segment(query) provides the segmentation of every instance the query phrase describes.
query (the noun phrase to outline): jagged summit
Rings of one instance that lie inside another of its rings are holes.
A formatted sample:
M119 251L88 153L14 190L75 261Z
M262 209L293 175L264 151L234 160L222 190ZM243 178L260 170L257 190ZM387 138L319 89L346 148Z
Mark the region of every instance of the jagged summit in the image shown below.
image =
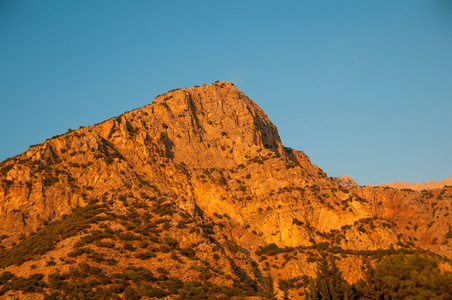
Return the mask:
M333 180L339 185L345 188L352 188L357 187L359 186L355 180L353 179L348 175L343 175L339 177L332 177Z
M283 147L278 134L276 126L272 124L262 109L240 91L231 83L222 81L209 85L205 85L187 89L178 89L157 97L150 106L143 108L143 112L152 114L155 126L161 125L165 130L160 135L168 144L168 155L178 162L185 161L184 157L199 157L200 159L188 162L198 166L212 167L243 163L243 151L247 152L251 155L255 155L257 150L265 148L273 151L279 155L284 153ZM183 147L183 152L179 150Z

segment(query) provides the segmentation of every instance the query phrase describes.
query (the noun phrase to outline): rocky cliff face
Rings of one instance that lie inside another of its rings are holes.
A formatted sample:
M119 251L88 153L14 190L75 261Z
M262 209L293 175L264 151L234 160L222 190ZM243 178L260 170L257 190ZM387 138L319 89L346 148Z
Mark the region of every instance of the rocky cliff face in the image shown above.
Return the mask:
M196 242L204 260L222 264L233 278L254 286L264 286L264 273L271 273L277 279L299 278L303 275L314 275L316 257L321 249L342 255L340 265L349 280L356 280L362 275L361 264L362 251L396 250L425 249L451 258L450 238L452 222L449 213L451 207L452 189L444 188L425 193L392 189L353 186L350 190L330 178L303 153L283 146L276 127L259 107L229 82L218 82L211 85L175 90L159 96L149 105L97 124L58 136L32 147L26 152L1 163L0 216L0 232L5 234L3 244L8 250L35 231L45 230L50 222L71 216L77 207L90 207L100 199L104 204L106 226L128 231L126 221L114 221L113 216L127 216L134 211L145 220L165 207L173 209L165 238L172 238L181 250ZM45 255L65 256L77 241L76 237L59 240L60 245ZM31 263L25 267L13 268L16 272L33 273ZM176 277L185 267L176 266L169 273ZM168 255L163 255L153 266L164 265ZM50 273L54 269L44 265L40 271ZM214 249L223 249L213 258ZM131 213L130 198L135 208ZM186 224L193 224L189 233ZM126 260L124 254L114 254Z

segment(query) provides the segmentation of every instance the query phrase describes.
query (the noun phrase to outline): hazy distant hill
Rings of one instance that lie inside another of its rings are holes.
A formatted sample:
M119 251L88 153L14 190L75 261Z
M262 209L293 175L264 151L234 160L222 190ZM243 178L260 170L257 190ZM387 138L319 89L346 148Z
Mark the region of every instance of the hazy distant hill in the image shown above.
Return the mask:
M381 184L380 187L383 187L388 186L393 188L404 189L410 189L419 191L423 190L434 189L442 188L446 186L452 186L452 176L447 179L439 181L429 181L425 183L420 183L412 184L414 183L397 182L393 182L388 185L389 184Z

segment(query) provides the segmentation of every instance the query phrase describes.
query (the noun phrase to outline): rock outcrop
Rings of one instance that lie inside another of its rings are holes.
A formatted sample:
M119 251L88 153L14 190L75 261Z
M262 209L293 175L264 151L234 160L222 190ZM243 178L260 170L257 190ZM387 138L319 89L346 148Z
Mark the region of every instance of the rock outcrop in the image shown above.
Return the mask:
M347 175L342 175L344 176L336 177L332 177L333 180L340 186L346 188L352 188L359 187L359 186L356 181L349 176Z

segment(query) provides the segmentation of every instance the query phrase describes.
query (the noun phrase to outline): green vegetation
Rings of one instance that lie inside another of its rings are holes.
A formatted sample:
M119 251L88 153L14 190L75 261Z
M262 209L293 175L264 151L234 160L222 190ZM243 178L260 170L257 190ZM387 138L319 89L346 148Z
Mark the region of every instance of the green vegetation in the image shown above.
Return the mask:
M427 256L415 255L408 256L400 254L392 256L384 257L374 268L368 266L365 279L357 284L359 295L367 299L446 299L452 298L452 274L448 272L441 273L437 261Z
M163 298L171 295L178 297L177 299L229 299L234 296L252 296L257 295L256 290L235 280L231 287L214 285L206 281L192 281L184 282L179 279L168 276L168 272L162 268L157 269L158 275L143 267L128 266L121 272L115 273L108 276L99 268L91 266L85 263L79 263L77 268L71 268L69 272L61 274L57 272L48 276L49 287L58 291L53 291L50 295L46 295L44 299L60 299L64 297L71 299L80 299L83 295L83 299L120 299L121 293L123 299L141 299L143 296L148 297ZM198 266L202 268L202 272L206 273L208 271L202 266ZM101 287L97 286L100 284L104 285Z
M327 256L323 251L321 254L321 259L317 266L316 278L310 280L309 288L305 292L306 299L314 300L315 299L353 299L354 293L350 284L344 279L343 274L336 265L334 257L331 255Z
M448 271L441 273L437 261L430 257L423 255L406 255L402 254L387 256L383 258L373 267L368 263L365 278L352 285L345 281L342 273L337 267L333 256L322 253L320 262L318 264L315 278L311 278L309 286L305 293L306 299L450 299L452 296L452 273Z
M265 281L265 283L267 290L265 295L265 299L274 300L275 300L277 299L276 295L276 291L274 285L274 281L270 273L267 273L267 277Z
M14 167L14 163L12 164L10 164L5 166L0 169L0 174L5 175Z
M248 164L253 163L263 164L265 160L269 159L266 157L257 156L251 159L249 159Z
M51 223L40 231L31 234L22 240L15 246L9 249L3 249L0 253L0 267L6 267L14 264L16 265L20 265L24 262L32 259L37 255L43 255L54 248L58 241L78 234L85 229L90 227L90 224L98 222L97 215L105 210L102 205L91 204L85 207L78 207L69 215L64 215L61 220L55 221Z
M259 249L255 251L255 254L259 256L259 261L264 264L262 271L270 271L271 268L276 269L282 268L291 260L298 260L299 258L298 254L303 253L307 255L306 259L308 263L315 263L321 260L321 253L328 253L335 256L338 259L350 257L350 255L355 257L359 260L364 259L380 260L387 256L396 255L411 255L415 254L422 255L429 255L441 260L442 258L426 251L418 250L406 249L407 245L401 243L402 248L396 249L392 248L388 249L370 250L356 250L344 249L339 246L333 245L327 242L317 243L312 238L313 245L309 246L286 247L282 248L273 243L263 247L259 247ZM278 264L272 265L266 260L272 260Z
M5 270L0 276L0 281L1 285L0 292L0 296L4 295L8 291L13 290L18 291L29 292L42 291L46 284L42 280L45 275L39 274L32 274L27 278L21 277L17 277L13 274Z
M144 298L193 299L243 299L249 296L257 296L263 299L277 299L276 287L271 274L278 277L299 260L303 264L317 265L316 277L309 279L306 275L278 280L279 299L296 299L306 291L307 299L402 299L420 295L424 298L447 298L450 293L447 283L451 281L450 273L441 273L435 260L421 251L409 249L408 237L398 236L398 245L405 249L391 249L370 251L349 250L341 248L355 234L364 235L379 226L397 229L396 224L380 218L365 218L328 232L319 232L305 220L292 219L293 228L309 231L311 245L281 248L272 243L255 251L258 258L251 256L250 261L242 260L240 265L234 265L236 258L243 257L247 252L232 241L223 242L222 233L233 226L229 216L215 212L213 220L209 216L184 211L177 203L186 199L171 192L165 194L149 184L143 184L143 190L127 190L122 187L101 196L100 201L94 199L84 208L79 207L57 221L41 223L45 226L37 232L21 236L19 242L10 246L11 240L6 240L0 254L0 264L2 268L36 259L31 269L45 268L54 272L46 277L36 273L24 279L6 271L0 277L0 296L9 291L35 292L44 294L44 299L137 299ZM230 170L207 168L197 170L198 176L223 185L231 192L230 201L253 200L259 202L250 195L247 181L255 177L247 171L251 166L240 165ZM332 191L346 193L345 200L335 199L325 186L302 182L303 188L291 184L271 190L275 197L304 197L309 204L311 195L327 204L348 210L354 201L363 202L367 201L343 189ZM370 261L374 267L367 266L366 277L354 285L347 283L335 262L344 258ZM70 176L69 162L55 168L38 166L46 187L65 179L59 175ZM64 257L49 258L57 243L71 236L72 250ZM110 163L124 157L107 142L105 148L94 154ZM85 200L103 187L82 185L77 187ZM169 165L172 161L162 152L162 157L149 158ZM255 158L246 157L250 163L264 163L267 157L256 156ZM256 227L246 224L242 225L257 235L264 236ZM174 166L180 172L188 173L186 164L180 163ZM431 202L430 206L442 214L441 203ZM14 165L4 165L0 172L5 175ZM257 204L271 210L272 205L262 202ZM446 240L452 238L452 229L444 235ZM418 225L411 224L405 228L417 230ZM183 274L190 281L183 282L178 274ZM38 256L48 253L40 263ZM397 265L398 273L392 269L391 264ZM276 229L271 233L275 236L281 233ZM255 274L249 273L249 264ZM76 167L87 168L89 164ZM416 263L410 261L418 256Z
M299 226L301 226L305 223L301 221L296 218L294 218L292 222L292 224Z
M147 203L140 203L133 194L119 195L117 204L124 203L125 212L121 214L110 211L110 207L105 204L99 205L99 200L92 200L85 208L77 207L71 214L62 216L61 220L48 223L45 228L26 236L16 245L0 253L0 267L6 267L12 264L18 265L42 255L55 248L56 244L65 238L77 235L81 235L71 252L59 259L47 258L47 268L54 268L55 272L46 279L40 274L35 274L26 279L7 272L0 276L0 293L17 290L44 294L44 299L140 299L144 297L159 298L167 297L181 299L228 299L236 297L256 296L259 292L255 283L243 283L241 275L227 277L232 283L224 286L213 284L208 280L214 276L225 276L221 270L212 268L209 262L197 258L198 244L193 244L186 248L181 248L177 239L167 235L161 235L162 229L171 227L186 231L187 224L195 222L189 214L180 210L176 205L165 196L159 197L149 197L145 192L140 195ZM200 274L198 280L185 282L171 276L174 271L174 265L166 265L162 257L169 257L179 270L181 265L196 266L194 271ZM160 264L152 271L142 266L130 266L118 268L117 273L109 273L109 266L118 264L118 257L144 261L151 260ZM219 225L209 221L196 224L205 238L210 238L210 234L215 234L214 227ZM70 264L69 271L63 272L59 271L61 264ZM212 257L218 261L221 246ZM108 202L105 194L102 198L104 204ZM221 219L228 218L227 215L217 215ZM166 217L170 209L171 218ZM175 224L183 224L180 229Z

